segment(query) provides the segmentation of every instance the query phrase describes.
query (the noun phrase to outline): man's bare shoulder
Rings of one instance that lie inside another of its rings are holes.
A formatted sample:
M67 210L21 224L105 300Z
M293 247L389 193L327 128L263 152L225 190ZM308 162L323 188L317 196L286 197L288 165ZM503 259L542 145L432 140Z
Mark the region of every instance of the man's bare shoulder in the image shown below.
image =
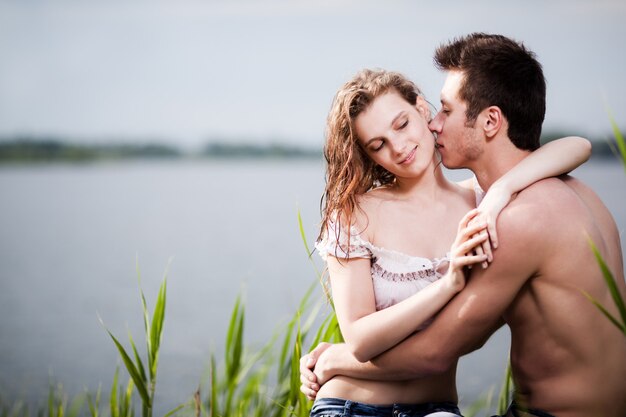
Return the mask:
M556 210L557 211L562 207L572 203L578 196L573 191L572 186L568 185L570 180L579 182L577 186L582 190L584 186L589 192L593 192L582 183L570 177L561 177L557 178L549 178L538 181L518 193L517 197L511 202L505 211L509 208L514 208L520 206L527 208L533 208L540 211L542 214L547 215ZM529 216L533 216L533 213L525 213Z
M564 208L576 203L576 195L561 179L551 178L537 182L518 193L517 197L503 210L498 219L498 234L503 238L514 241L513 245L521 247L532 242L532 247L540 247L543 243L547 244L546 238L550 230L554 228L558 218L563 212Z

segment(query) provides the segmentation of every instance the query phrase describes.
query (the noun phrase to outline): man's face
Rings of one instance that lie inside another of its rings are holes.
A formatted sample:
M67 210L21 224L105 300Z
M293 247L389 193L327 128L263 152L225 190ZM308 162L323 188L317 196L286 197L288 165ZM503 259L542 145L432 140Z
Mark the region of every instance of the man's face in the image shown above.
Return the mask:
M462 71L449 71L441 92L441 109L428 125L431 131L437 133L437 142L444 166L451 169L462 168L473 168L472 162L479 158L483 150L478 130L474 126L468 127L466 115L467 104L459 98L459 92L464 76Z

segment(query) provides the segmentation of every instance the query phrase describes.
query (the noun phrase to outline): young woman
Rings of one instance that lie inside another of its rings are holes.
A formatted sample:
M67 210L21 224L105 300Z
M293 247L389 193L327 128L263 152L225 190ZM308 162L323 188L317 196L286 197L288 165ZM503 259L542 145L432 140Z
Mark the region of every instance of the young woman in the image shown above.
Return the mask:
M493 185L476 210L481 193L472 179L457 184L444 177L436 150L435 139L429 128L430 115L429 106L416 86L400 74L379 70L364 70L343 86L336 95L328 118L325 151L327 166L322 225L316 248L327 263L334 305L344 339L357 359L366 361L390 348L424 326L465 284L464 267L485 267L491 259L490 245L496 247L495 218L515 193L540 179L568 172L586 160L590 154L588 141L580 138L562 139L541 147ZM422 416L435 412L458 413L454 367L443 374L409 381L375 381L336 376L319 388L311 416L357 415L361 416L400 415ZM315 394L304 383L302 391L311 397Z

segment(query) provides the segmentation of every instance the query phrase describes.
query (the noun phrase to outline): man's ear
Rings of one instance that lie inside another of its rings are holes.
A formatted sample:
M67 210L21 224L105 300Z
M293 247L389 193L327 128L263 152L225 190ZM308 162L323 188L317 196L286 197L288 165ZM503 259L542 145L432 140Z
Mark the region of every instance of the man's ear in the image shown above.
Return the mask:
M419 113L423 115L425 118L428 123L431 119L431 113L430 108L428 104L425 99L421 96L418 96L416 102L416 107Z
M491 139L496 136L496 135L502 127L504 122L503 115L501 109L497 106L491 106L483 110L484 116L483 127L486 137Z

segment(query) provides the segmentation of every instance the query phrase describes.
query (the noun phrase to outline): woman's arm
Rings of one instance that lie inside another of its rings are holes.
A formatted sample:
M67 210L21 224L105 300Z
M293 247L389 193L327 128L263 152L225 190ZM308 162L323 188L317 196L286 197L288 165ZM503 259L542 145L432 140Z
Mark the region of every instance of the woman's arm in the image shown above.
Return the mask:
M540 147L520 162L493 184L489 191L496 185L500 191L513 194L518 192L539 180L568 173L588 160L591 154L591 144L589 140L579 137L572 136L554 140Z
M473 249L479 245L486 239L486 235L476 235L478 231L483 230L485 225L479 222L471 226L467 225L476 214L478 210L472 210L460 221L456 240L451 248L450 265L445 276L403 301L383 310L376 311L369 259L358 258L346 260L339 260L333 256L328 257L328 267L334 305L341 330L348 347L358 361L365 362L401 342L435 314L456 294L465 286L464 266L485 261L486 257L472 254Z
M589 159L591 152L591 144L587 139L573 136L554 140L542 146L521 161L493 184L485 195L478 208L481 214L477 218L486 223L489 239L477 253L487 252L489 263L492 259L491 248L497 248L498 244L496 221L499 214L515 194L539 180L568 173ZM473 181L465 181L459 184L465 187L473 187Z

